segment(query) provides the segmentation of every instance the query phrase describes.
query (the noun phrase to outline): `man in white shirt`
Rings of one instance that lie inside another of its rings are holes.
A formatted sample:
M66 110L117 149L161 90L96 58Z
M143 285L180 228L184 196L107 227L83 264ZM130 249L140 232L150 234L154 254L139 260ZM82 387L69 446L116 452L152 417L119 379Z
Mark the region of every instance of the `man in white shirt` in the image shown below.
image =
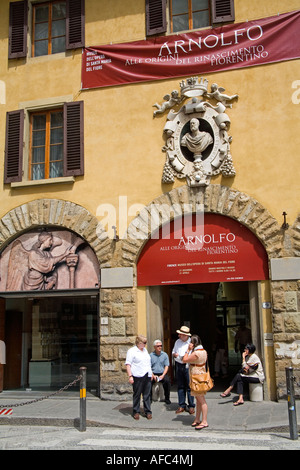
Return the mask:
M183 363L182 359L184 355L187 351L190 340L190 329L186 326L181 326L180 330L175 330L178 334L179 338L175 343L172 351L172 355L175 359L175 372L177 381L178 393L178 398L179 406L175 413L178 414L187 411L192 415L195 411L194 397L192 397L190 393L189 380L189 373L188 364ZM186 405L186 397L187 395L188 405Z
M147 343L147 338L139 334L136 338L136 346L130 348L127 352L125 364L126 364L126 368L129 378L129 382L133 387L133 418L138 420L140 416L140 400L142 394L143 396L144 412L145 412L147 419L152 419L151 404L150 398L152 373L150 355L145 347Z

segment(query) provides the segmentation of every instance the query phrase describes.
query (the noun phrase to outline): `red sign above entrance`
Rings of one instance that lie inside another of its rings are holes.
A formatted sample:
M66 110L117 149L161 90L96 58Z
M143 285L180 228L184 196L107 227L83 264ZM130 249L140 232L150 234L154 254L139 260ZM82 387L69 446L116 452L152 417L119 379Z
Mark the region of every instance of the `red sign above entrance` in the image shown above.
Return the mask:
M183 284L258 280L268 279L268 261L266 251L260 242L250 230L231 218L215 214L204 214L204 226L196 226L194 216L184 216L184 229L178 228L178 223L171 222L169 233L160 233L159 238L152 237L145 246L140 256L137 266L137 278L139 286Z

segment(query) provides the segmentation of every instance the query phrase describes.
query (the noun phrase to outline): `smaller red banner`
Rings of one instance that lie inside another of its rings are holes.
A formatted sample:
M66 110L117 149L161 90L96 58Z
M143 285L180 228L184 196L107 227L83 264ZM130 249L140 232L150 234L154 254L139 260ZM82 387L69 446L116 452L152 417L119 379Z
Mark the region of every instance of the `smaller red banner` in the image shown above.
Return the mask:
M268 279L268 261L266 251L260 242L250 230L236 221L221 215L211 214L204 214L204 226L195 226L195 219L190 216L184 216L184 229L180 228L174 229L174 222L170 223L170 233L164 234L158 239L153 238L148 241L141 254L137 266L138 286L223 282L244 281Z

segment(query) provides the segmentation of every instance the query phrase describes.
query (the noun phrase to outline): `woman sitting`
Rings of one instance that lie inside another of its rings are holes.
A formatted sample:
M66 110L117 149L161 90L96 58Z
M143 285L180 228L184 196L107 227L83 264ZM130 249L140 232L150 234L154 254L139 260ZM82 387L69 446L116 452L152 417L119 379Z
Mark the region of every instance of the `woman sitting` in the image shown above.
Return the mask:
M231 391L236 384L237 392L239 396L238 400L234 404L234 406L242 405L244 403L243 396L243 389L244 383L263 383L264 379L265 378L261 361L255 353L256 347L252 344L247 344L242 355L242 370L238 373L235 376L231 382L229 387L220 395L224 398L231 395Z

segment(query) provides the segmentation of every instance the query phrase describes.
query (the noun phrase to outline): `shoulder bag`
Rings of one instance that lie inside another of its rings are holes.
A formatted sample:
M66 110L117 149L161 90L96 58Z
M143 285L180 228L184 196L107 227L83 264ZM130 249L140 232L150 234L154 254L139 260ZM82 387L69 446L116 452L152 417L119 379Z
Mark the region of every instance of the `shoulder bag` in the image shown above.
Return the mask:
M190 374L190 387L191 391L199 393L205 393L211 390L214 386L214 382L210 375L208 363L206 361L206 372L201 374ZM193 365L197 366L197 363ZM199 364L200 367L203 364Z

